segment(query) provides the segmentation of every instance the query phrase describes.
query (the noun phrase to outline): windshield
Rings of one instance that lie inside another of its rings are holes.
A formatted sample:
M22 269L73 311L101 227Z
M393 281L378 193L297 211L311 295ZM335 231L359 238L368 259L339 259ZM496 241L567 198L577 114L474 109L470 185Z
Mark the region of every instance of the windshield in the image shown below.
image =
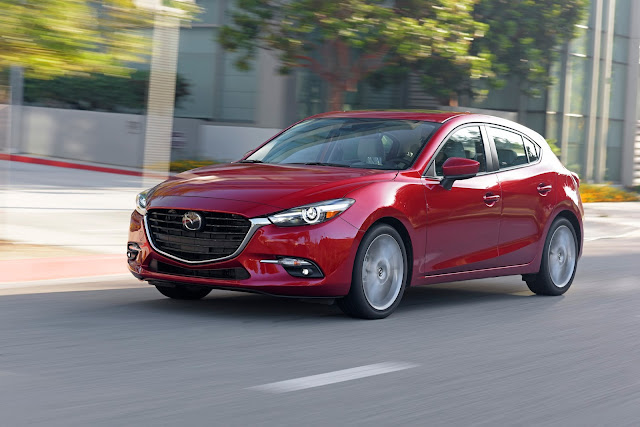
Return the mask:
M295 164L308 164L359 168L399 170L408 168L439 125L435 123L415 120L400 120L353 118L320 118L304 121L294 126L259 149L242 162L252 163Z

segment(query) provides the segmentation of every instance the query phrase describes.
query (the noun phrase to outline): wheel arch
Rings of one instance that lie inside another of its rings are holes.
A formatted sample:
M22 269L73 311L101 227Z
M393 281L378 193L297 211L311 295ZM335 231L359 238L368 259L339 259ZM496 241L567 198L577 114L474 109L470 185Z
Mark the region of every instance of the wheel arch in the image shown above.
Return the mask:
M567 219L572 225L576 234L577 241L578 247L578 254L582 254L583 240L583 232L579 221L576 215L571 211L566 209L557 213L551 222L552 224L556 219L561 217Z
M400 235L403 241L407 255L407 267L408 267L406 288L411 285L413 270L413 263L414 259L413 256L414 250L410 234L404 224L398 219L394 217L386 216L376 220L368 229L370 229L377 224L385 224L390 226L396 230Z

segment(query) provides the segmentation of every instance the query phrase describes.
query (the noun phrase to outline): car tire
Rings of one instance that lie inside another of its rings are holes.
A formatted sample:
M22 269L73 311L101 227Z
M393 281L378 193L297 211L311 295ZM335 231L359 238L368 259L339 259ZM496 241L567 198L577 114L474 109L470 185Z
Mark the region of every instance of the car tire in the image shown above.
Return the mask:
M205 287L196 287L181 285L177 285L174 287L164 286L160 286L156 285L157 290L163 295L170 298L174 299L185 300L198 300L203 298L207 296L212 290Z
M350 290L348 294L336 302L344 313L353 317L367 319L380 319L389 316L400 303L407 282L408 268L407 252L403 241L399 233L391 226L384 224L377 224L367 231L358 249L355 259Z
M547 235L541 261L540 271L536 274L523 276L531 292L539 295L556 296L564 294L572 284L577 269L578 251L578 244L575 230L571 222L564 218L557 218L552 224Z

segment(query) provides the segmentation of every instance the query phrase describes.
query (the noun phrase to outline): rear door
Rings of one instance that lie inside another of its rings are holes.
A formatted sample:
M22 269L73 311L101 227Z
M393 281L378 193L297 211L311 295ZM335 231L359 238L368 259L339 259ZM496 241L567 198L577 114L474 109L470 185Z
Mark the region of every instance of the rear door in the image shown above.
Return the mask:
M502 203L500 186L495 173L491 172L491 163L490 152L481 131L481 125L464 125L455 129L440 147L423 178L425 187L427 206L427 237L425 258L421 266L421 272L426 275L446 273L494 267L498 253L497 248ZM442 177L442 165L449 157L464 157L480 161L480 171L477 176L469 179L455 181L451 190L446 190L439 184Z
M502 191L502 216L498 244L498 266L505 266L525 264L533 260L538 250L537 242L543 238L544 228L555 206L557 190L555 184L556 173L540 162L541 149L536 143L517 131L499 126L487 125L486 129L489 136L492 152L492 156L498 165L497 175Z

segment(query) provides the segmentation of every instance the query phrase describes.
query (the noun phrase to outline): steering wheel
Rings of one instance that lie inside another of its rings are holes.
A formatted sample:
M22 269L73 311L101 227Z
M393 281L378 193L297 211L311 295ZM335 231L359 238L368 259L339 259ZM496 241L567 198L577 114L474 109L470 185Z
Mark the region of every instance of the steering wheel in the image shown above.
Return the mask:
M393 157L395 158L390 158L385 161L386 162L398 163L402 163L401 167L402 166L407 167L412 164L413 159L409 159L405 157Z
M386 158L384 163L394 163L405 168L411 165L413 158L409 158L405 155L400 157L398 152L401 146L400 141L396 136L390 133L383 133L380 135L385 136L393 141L394 146L391 148L397 147L395 153L393 153L393 157ZM390 150L389 154L392 154Z

